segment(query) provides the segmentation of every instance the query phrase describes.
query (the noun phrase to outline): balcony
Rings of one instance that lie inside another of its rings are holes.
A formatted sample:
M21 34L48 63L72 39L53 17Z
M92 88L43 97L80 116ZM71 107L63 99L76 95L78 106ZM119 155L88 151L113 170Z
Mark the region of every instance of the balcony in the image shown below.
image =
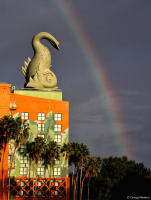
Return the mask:
M10 102L10 109L12 110L16 110L17 107L17 103L15 102Z

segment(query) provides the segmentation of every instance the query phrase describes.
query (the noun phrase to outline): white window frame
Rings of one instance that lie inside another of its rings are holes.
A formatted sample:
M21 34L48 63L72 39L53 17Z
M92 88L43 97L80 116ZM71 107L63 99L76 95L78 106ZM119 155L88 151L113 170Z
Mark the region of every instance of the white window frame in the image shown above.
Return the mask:
M15 102L10 102L10 109L16 109L17 105L17 103Z
M23 153L25 152L25 145L24 144L20 144L20 148L19 146L20 150L20 152Z
M39 132L44 131L44 124L42 123L38 123L38 130Z
M55 124L54 127L54 131L57 132L61 132L62 128L62 124Z
M45 120L45 113L38 113L38 120L42 121Z
M20 164L28 164L28 160L27 156L20 156Z
M61 168L54 168L53 171L53 175L56 176L60 176L61 174Z
M62 161L60 157L59 159L55 159L55 165L61 165Z
M28 173L28 168L26 167L20 167L20 175L27 175Z
M28 173L28 166L27 168L28 164L28 157L26 156L22 156L21 154L20 159L20 175L27 175Z
M60 134L58 135L54 135L54 141L58 143L59 144L63 143L62 142L62 135Z
M30 119L29 118L29 113L27 112L21 112L21 119L26 120Z
M62 121L62 114L60 113L55 113L54 116L54 120L57 121Z
M41 157L38 161L38 164L41 166L43 163L43 161Z
M37 170L37 175L40 176L44 176L44 167L38 167Z
M45 135L40 133L39 132L38 136L44 138L45 138Z

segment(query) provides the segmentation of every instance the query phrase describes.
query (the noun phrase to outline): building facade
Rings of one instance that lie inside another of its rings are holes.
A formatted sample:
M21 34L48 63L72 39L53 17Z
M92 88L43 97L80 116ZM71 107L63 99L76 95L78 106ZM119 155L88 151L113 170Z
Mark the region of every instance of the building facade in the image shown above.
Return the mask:
M25 120L29 127L29 137L28 142L33 142L35 137L40 136L44 138L48 143L50 140L56 141L59 146L61 146L69 141L69 102L62 100L62 91L58 90L50 91L46 90L30 89L12 90L10 84L0 84L0 119L5 115L10 115L14 117L20 116L23 121ZM34 168L33 162L29 160L28 154L26 154L26 144L21 144L17 150L14 155L14 144L12 140L7 146L4 161L4 176L7 181L10 164L10 160L14 160L13 161L11 173L11 193L12 199L34 199L52 199L69 200L70 181L68 177L68 163L64 156L60 156L59 160L55 160L53 168L51 172L51 191L49 187L50 185L50 170L45 168L43 164L42 160L39 160L38 167ZM5 180L5 191L7 194L7 184ZM2 171L0 168L0 177L2 180ZM2 169L2 163L1 161L0 166ZM2 156L1 159L2 162Z

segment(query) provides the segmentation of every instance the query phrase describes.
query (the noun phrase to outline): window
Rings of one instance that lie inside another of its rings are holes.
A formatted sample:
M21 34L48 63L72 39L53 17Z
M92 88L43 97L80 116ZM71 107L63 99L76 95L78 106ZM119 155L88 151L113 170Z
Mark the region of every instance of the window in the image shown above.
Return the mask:
M38 131L44 131L44 124L39 123L38 126Z
M38 195L41 196L42 195L42 191L38 191Z
M38 167L37 170L37 175L40 176L44 176L44 167Z
M60 124L55 124L54 127L54 131L59 132L61 132L62 125Z
M30 119L29 118L29 113L27 112L22 112L21 115L21 119L26 120Z
M23 153L25 152L25 145L23 144L21 144L19 150L22 154Z
M55 165L60 165L61 163L61 158L57 159L55 159Z
M20 175L27 175L28 171L27 164L28 166L28 158L25 156L20 156Z
M61 143L62 141L62 136L60 135L55 135L54 137L54 141L58 143Z
M13 155L8 155L8 168L14 169L15 167L15 156Z
M28 171L27 167L20 167L20 175L27 175Z
M41 165L43 164L43 161L41 157L38 161L38 164Z
M38 136L44 138L45 138L45 135L43 133L39 133Z
M59 168L54 168L53 173L54 176L60 176L61 174L61 169Z
M43 182L39 181L38 184L39 187L42 186Z
M54 120L57 121L62 121L62 114L54 114Z
M16 109L17 105L17 103L15 102L10 102L10 109Z
M25 156L20 156L20 163L23 164L27 164L28 162L28 158Z
M55 193L56 196L60 193L56 190Z
M45 120L45 113L38 113L38 120Z

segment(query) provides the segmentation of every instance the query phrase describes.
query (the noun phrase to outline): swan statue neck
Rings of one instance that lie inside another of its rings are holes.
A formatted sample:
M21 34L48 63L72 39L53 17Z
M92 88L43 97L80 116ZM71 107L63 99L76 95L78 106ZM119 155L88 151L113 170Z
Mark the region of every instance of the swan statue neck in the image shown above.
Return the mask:
M51 64L51 54L49 50L46 46L41 43L41 40L44 39L48 40L54 48L59 49L59 42L50 34L46 32L40 32L33 37L32 44L34 51L34 55L32 59L28 58L28 60L24 62L24 66L22 67L22 71L24 75L26 80L25 87L31 87L39 89L43 89L48 88L53 90L57 88L57 79L54 73L50 70Z

